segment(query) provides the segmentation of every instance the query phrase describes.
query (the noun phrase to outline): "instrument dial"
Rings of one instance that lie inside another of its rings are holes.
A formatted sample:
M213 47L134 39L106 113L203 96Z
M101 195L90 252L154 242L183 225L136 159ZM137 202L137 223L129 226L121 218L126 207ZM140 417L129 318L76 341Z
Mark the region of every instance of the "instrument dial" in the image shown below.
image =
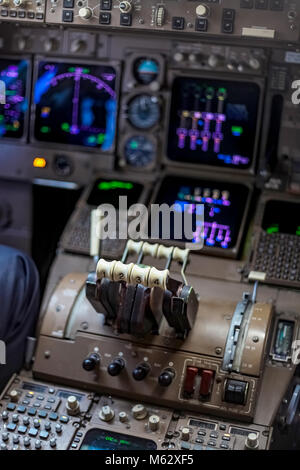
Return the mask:
M126 162L130 165L134 167L145 167L150 165L154 161L155 155L155 147L154 143L150 139L145 136L139 135L141 136L133 136L129 138L125 144L125 154Z
M143 57L136 60L134 64L134 75L136 79L140 84L144 85L148 85L158 78L160 70L159 63L155 59Z
M134 97L130 102L128 108L128 119L131 124L138 129L149 129L159 122L161 112L159 102L157 97L150 95L144 94Z

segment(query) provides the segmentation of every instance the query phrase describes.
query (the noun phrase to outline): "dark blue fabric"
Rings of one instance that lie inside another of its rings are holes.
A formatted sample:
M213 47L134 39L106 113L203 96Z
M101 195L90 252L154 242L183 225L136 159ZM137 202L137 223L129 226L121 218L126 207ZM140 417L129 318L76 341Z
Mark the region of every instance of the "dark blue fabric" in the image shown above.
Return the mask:
M6 343L6 365L0 365L0 391L13 373L18 371L23 365L26 342L26 337L34 334L39 308L39 278L37 270L32 260L25 254L17 250L0 245L0 339Z

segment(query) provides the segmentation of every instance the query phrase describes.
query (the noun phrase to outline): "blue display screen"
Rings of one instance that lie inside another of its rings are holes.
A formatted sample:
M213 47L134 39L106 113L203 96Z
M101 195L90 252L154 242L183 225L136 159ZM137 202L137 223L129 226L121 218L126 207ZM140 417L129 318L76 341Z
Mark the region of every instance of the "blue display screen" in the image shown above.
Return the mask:
M158 447L155 442L151 440L133 436L123 434L111 431L100 429L90 429L85 436L82 444L80 450L117 450L121 451L126 450L140 451L141 450L154 450Z
M116 84L116 71L114 67L107 65L88 65L57 62L40 62L38 66L38 75L34 92L35 114L35 138L40 141L51 142L89 147L99 148L103 151L108 151L112 148L115 136L117 107Z
M27 88L28 64L27 60L18 60L0 59L0 138L21 138L24 133L25 116L28 109Z
M254 156L260 92L260 88L257 83L227 81L202 78L187 78L179 77L174 80L173 86L168 145L168 159L186 163L201 164L233 168L246 169L251 166Z

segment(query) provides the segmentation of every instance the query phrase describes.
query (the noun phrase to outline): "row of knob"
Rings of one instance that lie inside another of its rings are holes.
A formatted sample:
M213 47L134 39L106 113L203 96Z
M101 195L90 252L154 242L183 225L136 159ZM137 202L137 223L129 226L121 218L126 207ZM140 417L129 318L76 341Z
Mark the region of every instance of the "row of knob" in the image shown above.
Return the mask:
M149 373L151 369L149 363L144 362L137 365L135 369L131 372L133 377L136 381L141 381L145 379ZM119 376L125 367L125 361L121 358L116 358L108 365L107 370L110 376ZM84 370L88 371L92 371L99 367L100 363L100 356L96 353L92 353L84 360L82 366ZM165 369L158 378L159 385L166 387L171 384L175 376L175 372L170 369Z
M134 419L140 421L145 419L148 415L148 411L145 406L141 404L137 404L132 407L131 413ZM99 413L99 417L102 421L109 422L113 420L115 416L115 410L108 405L104 405L101 409ZM151 415L148 420L148 429L154 432L158 430L160 422L160 417L157 415ZM125 411L120 411L118 417L120 422L125 423L129 421L129 417Z
M193 53L187 54L180 52L174 53L174 61L178 63L188 61L193 64L198 63L204 63L213 69L224 65L222 58L214 54L209 55L208 57L204 57L199 54ZM234 60L228 61L225 65L228 70L232 71L236 70L242 72L249 68L255 71L259 70L261 68L261 64L259 60L255 57L250 57L243 62L238 62Z

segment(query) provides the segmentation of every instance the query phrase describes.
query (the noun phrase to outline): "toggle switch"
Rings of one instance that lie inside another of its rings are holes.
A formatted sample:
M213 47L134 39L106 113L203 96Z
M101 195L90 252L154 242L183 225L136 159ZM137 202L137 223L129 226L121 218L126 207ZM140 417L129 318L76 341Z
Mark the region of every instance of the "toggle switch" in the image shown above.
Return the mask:
M172 370L166 369L168 370L164 370L160 375L158 379L159 385L163 386L164 387L168 387L172 382L175 376L175 374Z
M83 369L87 371L91 371L95 369L100 363L100 357L98 354L94 353L92 353L83 361L82 365Z
M203 369L202 371L201 369L201 381L200 385L199 394L202 397L206 397L210 395L214 376L214 371L210 370Z
M121 358L117 358L111 363L110 363L107 369L109 375L113 376L117 376L121 373L125 366L125 361Z
M192 395L194 392L194 387L196 376L197 376L199 371L198 368L192 366L188 366L186 370L186 374L184 384L184 393L188 395Z
M146 363L142 363L135 368L132 373L133 378L137 381L141 381L145 379L149 373L150 371L150 366Z

